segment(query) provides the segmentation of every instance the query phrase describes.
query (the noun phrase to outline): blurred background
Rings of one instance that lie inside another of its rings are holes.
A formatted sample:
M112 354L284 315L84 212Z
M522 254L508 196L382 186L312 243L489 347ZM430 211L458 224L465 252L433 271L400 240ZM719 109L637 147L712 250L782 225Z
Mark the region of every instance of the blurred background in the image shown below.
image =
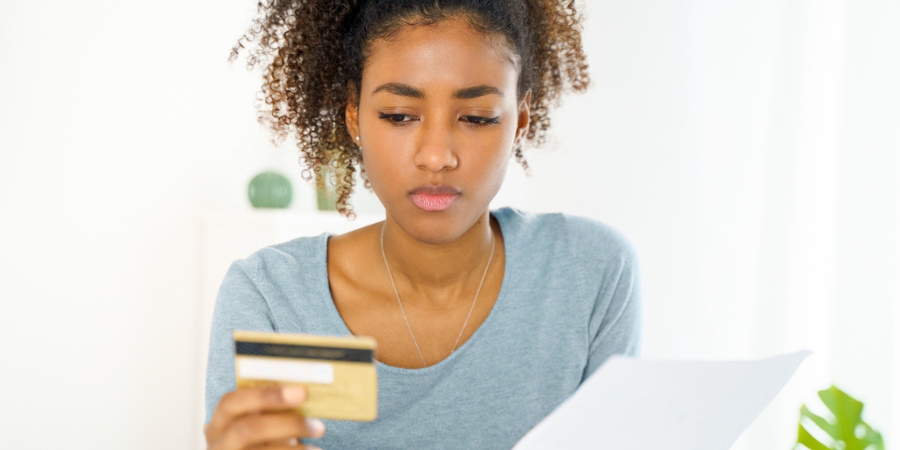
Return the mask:
M787 449L794 443L799 407L833 382L866 404L864 418L884 433L889 447L900 438L900 82L900 3L892 0L587 1L584 37L594 85L586 95L567 98L555 116L553 144L528 154L532 177L514 166L496 203L539 212L560 211L599 219L629 236L641 258L645 291L645 356L653 358L745 359L808 348L815 351L790 383L735 445L734 449ZM254 105L260 76L226 60L231 48L249 24L256 3L248 0L127 2L103 0L63 1L0 0L0 336L6 344L0 360L0 447L22 449L199 449L203 358L210 284L210 238L229 242L227 226L277 226L262 239L291 239L316 206L314 190L301 180L296 153L289 145L274 147L256 121ZM279 170L293 181L294 199L287 212L254 213L247 199L247 182L261 170ZM383 215L376 198L364 191L354 199L362 221Z

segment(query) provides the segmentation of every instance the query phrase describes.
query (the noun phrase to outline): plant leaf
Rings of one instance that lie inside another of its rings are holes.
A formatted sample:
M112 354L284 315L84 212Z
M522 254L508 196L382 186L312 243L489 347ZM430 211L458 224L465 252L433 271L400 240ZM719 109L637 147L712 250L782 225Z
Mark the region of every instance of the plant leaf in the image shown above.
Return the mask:
M813 413L804 405L801 408L801 418L805 417L809 419L834 439L838 439L840 437L838 427L830 423L824 418Z
M831 448L825 445L820 442L806 430L801 423L798 427L798 434L797 443L801 444L810 450L832 450Z
M864 422L860 423L865 427L866 432L863 441L866 446L865 449L874 450L884 450L884 445L882 435L877 431Z
M884 450L884 443L881 434L862 420L863 403L855 399L834 386L818 392L820 398L833 415L835 420L830 420L813 413L805 405L801 406L797 441L795 448L802 445L811 450ZM804 425L804 418L830 436L833 440L830 446L824 444L808 432ZM857 437L857 431L863 435Z
M855 399L834 386L818 392L822 401L836 418L834 424L814 414L804 405L801 409L801 418L806 417L828 434L837 442L843 443L843 450L883 450L884 446L882 436L862 420L863 403ZM860 427L864 432L862 437L857 436L857 431Z
M836 387L832 386L829 388L818 392L820 398L836 418L838 435L836 438L847 442L847 450L851 450L855 448L852 444L859 440L855 437L855 431L857 427L861 422L863 403L851 397ZM865 447L859 449L863 450Z

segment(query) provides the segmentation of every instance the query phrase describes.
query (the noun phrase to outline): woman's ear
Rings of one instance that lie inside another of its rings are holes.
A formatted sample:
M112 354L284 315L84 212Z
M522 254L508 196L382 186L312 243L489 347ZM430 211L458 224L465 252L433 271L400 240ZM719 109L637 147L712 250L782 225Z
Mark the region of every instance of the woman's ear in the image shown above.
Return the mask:
M360 136L359 131L359 103L358 92L354 82L350 81L348 84L348 91L347 104L345 108L345 117L346 127L352 141L358 143L357 138Z
M519 105L518 112L518 118L516 134L516 139L519 140L524 139L528 132L530 121L530 111L532 96L532 92L529 88Z

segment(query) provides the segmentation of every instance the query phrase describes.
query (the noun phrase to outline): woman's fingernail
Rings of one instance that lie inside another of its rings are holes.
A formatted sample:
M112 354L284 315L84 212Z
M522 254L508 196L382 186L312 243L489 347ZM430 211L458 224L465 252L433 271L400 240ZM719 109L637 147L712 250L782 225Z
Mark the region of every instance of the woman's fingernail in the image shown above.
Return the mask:
M324 435L325 429L324 423L320 419L308 418L306 420L308 429L314 438L322 437Z
M305 389L299 386L284 386L282 389L282 398L285 403L293 405L298 404L303 401L306 397L306 393Z

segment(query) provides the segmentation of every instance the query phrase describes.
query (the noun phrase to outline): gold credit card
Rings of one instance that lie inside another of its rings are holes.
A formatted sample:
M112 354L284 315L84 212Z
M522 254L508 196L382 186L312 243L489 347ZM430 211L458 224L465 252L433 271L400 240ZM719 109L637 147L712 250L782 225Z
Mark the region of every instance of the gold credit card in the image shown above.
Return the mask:
M236 380L238 388L246 388L293 384L306 386L309 396L296 410L305 416L336 420L373 421L377 416L377 380L375 362L376 341L369 337L340 337L264 332L234 331Z

